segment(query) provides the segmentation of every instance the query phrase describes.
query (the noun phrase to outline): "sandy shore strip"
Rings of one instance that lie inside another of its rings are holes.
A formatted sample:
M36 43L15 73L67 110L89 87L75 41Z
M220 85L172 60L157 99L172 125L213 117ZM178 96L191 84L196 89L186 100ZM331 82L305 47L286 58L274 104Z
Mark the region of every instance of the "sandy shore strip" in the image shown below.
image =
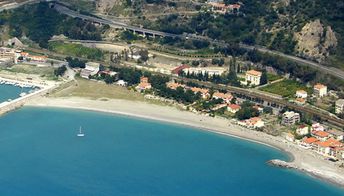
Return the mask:
M243 139L255 142L279 149L289 154L291 159L289 160L292 167L311 175L322 179L328 182L334 183L344 188L344 169L338 167L338 164L326 160L321 156L314 152L304 149L293 143L287 142L283 137L276 137L260 132L247 129L233 124L227 119L210 117L179 110L173 107L155 105L143 102L139 102L123 100L93 100L85 98L74 97L62 98L51 98L43 97L31 101L26 104L27 106L68 108L104 112L129 116L160 121L185 125L195 127L200 129Z

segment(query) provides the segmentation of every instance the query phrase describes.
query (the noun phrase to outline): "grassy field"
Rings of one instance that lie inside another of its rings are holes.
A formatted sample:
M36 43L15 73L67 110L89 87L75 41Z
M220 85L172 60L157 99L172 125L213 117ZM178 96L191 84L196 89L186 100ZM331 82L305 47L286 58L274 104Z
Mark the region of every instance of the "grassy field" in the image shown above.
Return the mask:
M49 45L49 49L55 52L62 54L73 56L90 59L97 60L103 60L104 54L105 53L101 50L96 48L89 48L84 46L80 44L65 43L59 42L50 42Z
M93 99L107 99L105 98L112 99L122 99L136 101L144 101L144 96L140 93L129 90L123 87L118 86L114 85L108 85L99 82L82 79L78 79L77 82L70 83L65 86L62 86L61 89L54 93L49 96L58 97L65 97L72 96L81 97L85 97Z
M55 78L54 73L54 68L52 67L37 67L33 65L21 64L17 64L13 66L9 69L5 69L8 71L18 73L32 74L39 75L46 78L51 79Z
M269 73L267 73L267 77L269 82L275 81L281 79L282 77L281 76Z
M301 89L307 91L310 95L312 92L312 90L304 85L298 82L291 80L285 80L272 84L268 85L260 89L260 90L271 93L283 96L284 97L290 97L288 98L294 97L296 91Z

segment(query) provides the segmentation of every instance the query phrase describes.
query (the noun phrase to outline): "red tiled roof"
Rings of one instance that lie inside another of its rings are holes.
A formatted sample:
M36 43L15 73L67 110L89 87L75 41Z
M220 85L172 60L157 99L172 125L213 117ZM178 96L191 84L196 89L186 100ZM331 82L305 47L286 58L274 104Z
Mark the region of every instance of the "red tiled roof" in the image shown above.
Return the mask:
M246 74L257 76L261 76L262 74L262 72L254 70L249 70L251 71L247 71Z
M319 141L317 138L311 137L309 138L304 138L303 141L304 143L311 144L316 142Z
M234 110L238 110L241 109L241 106L236 104L232 104L228 105L228 107Z
M329 135L330 134L324 131L313 131L312 134L317 136L320 137L328 137Z
M320 90L321 89L327 87L325 85L318 83L315 85L314 84L314 89Z
M180 74L180 73L183 69L190 68L190 66L185 64L184 64L182 65L181 65L172 70L172 73L175 74Z

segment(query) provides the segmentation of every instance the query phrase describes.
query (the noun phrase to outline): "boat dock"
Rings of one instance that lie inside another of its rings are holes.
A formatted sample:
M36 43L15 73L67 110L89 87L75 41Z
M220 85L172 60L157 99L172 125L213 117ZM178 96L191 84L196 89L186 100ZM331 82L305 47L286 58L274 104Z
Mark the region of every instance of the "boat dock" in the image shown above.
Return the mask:
M0 115L4 114L11 111L19 108L29 101L38 97L43 96L55 89L55 88L59 86L57 84L53 85L43 84L38 84L33 81L19 81L0 77L0 84L5 84L17 86L21 87L34 88L39 88L39 89L27 94L24 94L20 96L16 99L7 101L0 103Z

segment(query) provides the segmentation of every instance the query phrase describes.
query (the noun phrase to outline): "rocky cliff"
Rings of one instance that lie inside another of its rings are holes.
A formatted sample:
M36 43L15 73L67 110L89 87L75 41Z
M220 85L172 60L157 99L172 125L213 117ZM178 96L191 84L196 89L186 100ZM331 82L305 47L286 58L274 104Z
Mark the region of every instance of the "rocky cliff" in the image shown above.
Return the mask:
M326 27L322 24L320 20L317 20L310 22L305 25L300 32L295 33L294 37L297 42L296 48L296 52L301 56L315 60L321 62L325 60L325 58L329 56L331 50L337 48L338 42L335 33L330 26L326 26Z
M122 0L96 0L96 8L98 12L102 13L106 13L110 11L115 5L119 5L122 4Z

